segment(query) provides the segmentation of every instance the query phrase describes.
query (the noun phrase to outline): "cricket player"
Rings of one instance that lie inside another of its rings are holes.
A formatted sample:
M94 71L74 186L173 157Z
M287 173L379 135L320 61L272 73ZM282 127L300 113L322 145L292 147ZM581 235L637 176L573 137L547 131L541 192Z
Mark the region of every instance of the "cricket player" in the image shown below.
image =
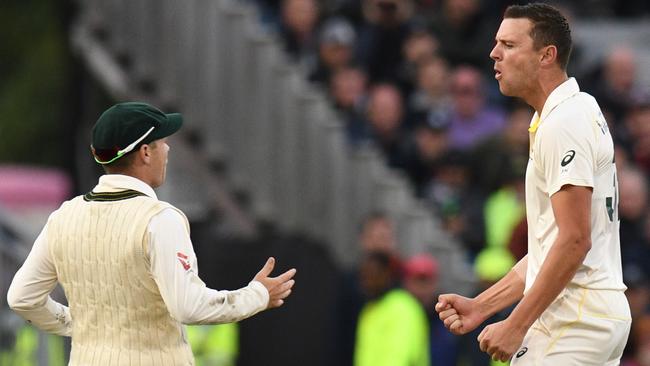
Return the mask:
M535 3L523 6L511 6L505 11L504 18L496 35L496 43L490 55L494 62L495 77L503 95L521 98L536 110L530 125L530 157L526 174L526 204L528 227L528 254L499 282L472 299L450 294L440 295L436 308L448 329L455 334L464 334L474 329L493 314L519 301L507 319L487 326L478 337L480 348L495 360L511 360L511 365L599 365L618 365L626 343L631 323L630 310L624 292L626 288L622 280L617 204L618 194L613 144L606 122L595 99L580 90L576 80L567 76L566 69L572 46L570 29L566 19L557 9L544 4Z
M106 171L93 191L66 202L50 216L24 264L16 274L8 292L9 306L29 322L48 332L73 338L69 365L175 365L194 365L194 360L183 324L206 324L232 322L247 318L265 309L281 306L293 287L295 268L275 277L270 277L275 261L271 257L247 286L235 291L219 291L208 288L198 276L197 261L189 235L189 225L184 214L169 203L158 200L154 189L165 182L168 151L167 137L182 127L181 114L166 114L148 104L130 102L115 105L102 114L93 128L92 151L95 159ZM56 302L48 296L58 282L62 284L69 307Z

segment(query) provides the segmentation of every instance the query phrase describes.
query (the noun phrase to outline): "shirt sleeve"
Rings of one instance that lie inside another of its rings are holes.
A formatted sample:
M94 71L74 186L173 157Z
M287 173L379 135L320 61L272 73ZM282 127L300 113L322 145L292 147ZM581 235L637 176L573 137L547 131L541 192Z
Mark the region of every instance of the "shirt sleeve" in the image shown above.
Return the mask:
M68 307L53 300L49 295L57 284L56 270L48 249L47 238L47 225L37 238L23 266L19 269L13 279L7 294L7 300L10 307L27 321L45 331L64 336L72 336L72 320Z
M555 120L546 125L539 139L540 143L538 146L541 165L546 181L546 187L549 197L560 190L566 184L578 186L594 187L595 147L594 136L590 124L578 115L574 114L561 121Z
M198 275L197 261L189 235L186 229L185 220L180 213L173 209L168 208L152 218L148 227L148 249L150 258L152 275L157 284L162 297L172 317L185 324L209 324L233 322L247 318L267 308L269 297L268 291L260 282L252 281L246 287L233 291L219 291L208 288Z

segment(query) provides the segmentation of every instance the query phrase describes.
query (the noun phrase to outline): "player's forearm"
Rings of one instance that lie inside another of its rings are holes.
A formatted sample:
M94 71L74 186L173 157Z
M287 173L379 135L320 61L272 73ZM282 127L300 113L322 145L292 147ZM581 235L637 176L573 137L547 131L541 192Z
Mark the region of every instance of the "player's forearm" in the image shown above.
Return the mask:
M210 324L234 322L242 320L254 315L267 307L269 299L268 291L262 284L256 281L252 281L249 285L240 289L233 291L219 291L203 287L196 287L189 291L183 296L181 296L175 310L170 308L170 312L181 322L187 324Z
M26 298L19 298L11 295L8 300L10 307L19 315L31 324L47 332L63 336L71 336L72 332L72 320L70 315L69 308L53 300L48 296L44 304L37 304L29 302Z
M524 257L511 271L499 281L476 297L476 301L486 319L507 307L513 304L522 298L525 285L525 276L522 277L522 273L526 273L527 257Z
M516 324L529 328L535 321L557 297L570 281L583 261L590 248L590 240L584 236L573 236L559 237L550 250L533 285L514 310L509 318Z

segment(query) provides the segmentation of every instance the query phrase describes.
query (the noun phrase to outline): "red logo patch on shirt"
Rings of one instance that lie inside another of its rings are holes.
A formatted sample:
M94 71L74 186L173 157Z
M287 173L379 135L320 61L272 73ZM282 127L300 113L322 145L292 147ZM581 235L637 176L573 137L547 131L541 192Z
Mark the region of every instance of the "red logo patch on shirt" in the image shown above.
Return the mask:
M180 252L177 252L177 257L183 267L186 271L190 269L190 265L188 261L187 262L188 256Z

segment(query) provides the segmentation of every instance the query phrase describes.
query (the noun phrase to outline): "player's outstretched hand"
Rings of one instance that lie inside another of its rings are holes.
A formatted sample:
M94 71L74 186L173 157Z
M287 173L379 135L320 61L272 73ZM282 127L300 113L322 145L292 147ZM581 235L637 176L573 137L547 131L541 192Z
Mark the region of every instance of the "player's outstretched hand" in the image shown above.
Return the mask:
M439 296L435 309L439 313L439 318L443 321L446 328L456 335L461 335L470 332L480 325L486 318L481 312L474 299L467 298L456 294L444 294Z
M296 272L295 267L289 270L276 277L269 277L275 266L275 258L269 257L262 269L257 273L253 280L258 281L266 287L269 293L269 300L267 309L278 307L283 305L285 299L291 294L292 288L295 282L293 278Z

